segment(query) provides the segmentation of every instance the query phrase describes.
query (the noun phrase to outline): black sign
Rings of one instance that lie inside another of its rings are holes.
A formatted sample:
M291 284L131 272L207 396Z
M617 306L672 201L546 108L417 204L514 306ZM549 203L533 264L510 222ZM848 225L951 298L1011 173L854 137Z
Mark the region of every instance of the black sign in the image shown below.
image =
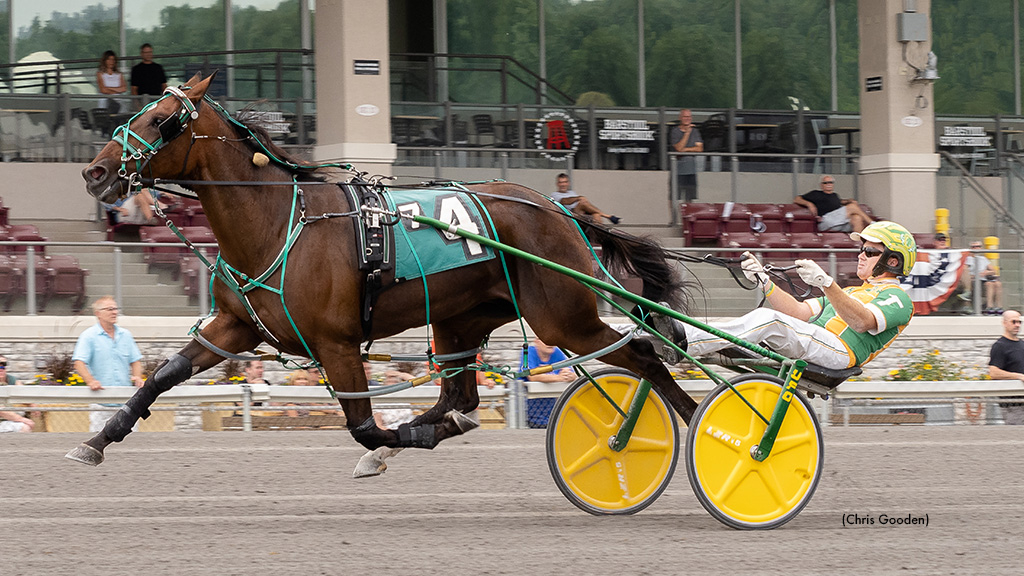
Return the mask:
M359 75L380 75L380 60L354 60L354 74Z
M866 78L865 83L865 88L866 92L882 91L882 76L877 76L875 77L870 77Z

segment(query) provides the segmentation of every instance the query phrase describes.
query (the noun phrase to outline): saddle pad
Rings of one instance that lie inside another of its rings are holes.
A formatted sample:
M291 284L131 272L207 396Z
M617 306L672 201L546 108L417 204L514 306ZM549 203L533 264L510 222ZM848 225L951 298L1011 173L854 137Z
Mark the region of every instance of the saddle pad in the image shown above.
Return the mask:
M489 260L495 257L493 250L478 243L404 218L394 229L394 237L396 260L396 280L407 280ZM475 202L465 193L452 189L389 189L385 194L390 209L406 214L423 215L451 224L491 239L490 227L482 216Z

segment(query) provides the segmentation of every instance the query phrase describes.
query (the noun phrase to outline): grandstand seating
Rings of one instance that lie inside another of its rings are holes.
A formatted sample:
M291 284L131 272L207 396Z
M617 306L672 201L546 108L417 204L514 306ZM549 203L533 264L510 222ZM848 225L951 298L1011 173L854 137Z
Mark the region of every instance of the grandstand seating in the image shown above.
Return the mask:
M935 249L935 242L934 233L914 233L913 235L918 249Z
M683 203L681 208L684 243L688 246L701 245L721 245L721 233L733 234L747 232L757 233L759 229L768 233L805 234L817 232L817 220L806 208L795 204L749 203L732 203L728 217L724 216L727 204L719 203ZM873 214L869 206L860 204L866 213Z
M0 239L11 241L24 241L26 242L35 241L46 242L48 238L41 236L38 229L35 225L26 224L20 225L7 225L0 228ZM4 251L12 253L22 253L27 251L27 246L6 246ZM45 246L40 245L35 247L36 253L41 255L45 253Z
M787 227L787 231L793 234L809 232L817 232L817 222L815 217L809 210L802 206L791 203L781 205Z
M6 260L4 267L9 268L10 272L0 274L8 277L4 287L6 291L5 295L4 312L9 311L15 297L26 295L28 285L27 276L27 255L0 255L0 259ZM45 257L36 257L35 262L35 292L37 297L42 299L47 293L52 272L49 268Z
M720 227L721 204L697 203L683 203L681 207L682 215L683 235L687 245L705 244L709 242L718 242Z
M209 227L209 223L202 206L197 203L197 204L190 205L185 208L185 213L188 226L198 226Z
M8 223L8 217L9 207L4 206L2 197L0 197L0 227L5 227Z
M81 311L86 299L85 277L89 274L89 270L81 268L77 259L69 255L52 255L47 258L49 267L52 271L47 292L40 306L41 311L45 310L46 305L53 296L69 296L74 298L72 305L72 310L75 314Z
M176 234L166 227L158 226L144 227L140 230L140 236L144 244L161 243L174 243L178 246L150 246L143 249L144 258L150 270L155 266L161 266L171 269L173 278L177 280L181 270L181 257L189 253L188 248L182 243ZM179 229L187 239L194 243L215 243L216 239L209 228L200 226L184 226ZM206 253L216 255L216 248L207 248Z
M764 223L765 229L761 232L776 233L781 233L788 232L783 205L762 203L746 204L746 206L753 217Z

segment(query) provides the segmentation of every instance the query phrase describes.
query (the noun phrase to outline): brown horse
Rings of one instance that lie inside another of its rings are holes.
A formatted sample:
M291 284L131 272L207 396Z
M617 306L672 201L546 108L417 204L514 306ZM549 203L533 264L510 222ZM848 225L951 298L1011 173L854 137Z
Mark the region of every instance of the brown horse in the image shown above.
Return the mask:
M288 221L293 200L292 178L324 181L303 185L306 214L343 213L354 210L336 184L342 174L293 160L266 140L265 133L234 124L205 94L212 76L202 81L198 75L183 88L173 90L131 120L83 171L89 194L108 203L129 192L129 182L144 177L221 183L193 185L218 241L223 260L252 279L268 269L280 252L295 221ZM260 288L247 294L251 306L281 352L312 357L321 363L333 388L342 393L368 390L359 349L361 342L381 339L427 323L423 282L394 283L389 277L373 308L372 330L364 335L360 317L366 273L358 270L352 217L323 220L309 224L290 251L282 296ZM577 281L533 263L505 257L520 313L544 342L584 355L613 345L622 336L598 318L596 294ZM500 258L428 276L430 315L438 355L475 349L494 329L517 318ZM533 190L506 182L468 186L490 213L499 239L510 245L589 275L593 262L574 221ZM476 426L465 415L479 404L473 372L467 371L443 380L438 404L396 431L376 426L368 398L340 399L353 439L381 456L359 475L379 474L389 450L406 447L432 448L440 441ZM168 359L96 436L70 452L68 458L98 465L108 444L123 440L140 417L145 418L158 395L224 359L196 339ZM678 302L682 287L660 246L586 222L587 233L600 242L609 265L625 266L643 278L645 298ZM245 305L219 278L213 287L219 313L200 334L213 345L234 354L253 349L265 339ZM687 422L697 404L678 387L649 342L635 339L599 359L642 375L668 399ZM253 159L255 150L286 160L262 166ZM467 365L472 357L445 363L445 368ZM264 282L277 287L281 269Z

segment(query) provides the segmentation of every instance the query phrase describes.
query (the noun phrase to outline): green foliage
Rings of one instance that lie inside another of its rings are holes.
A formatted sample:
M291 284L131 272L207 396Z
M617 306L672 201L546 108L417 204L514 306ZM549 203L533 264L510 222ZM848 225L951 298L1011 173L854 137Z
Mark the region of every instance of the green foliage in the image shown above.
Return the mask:
M575 106L584 107L588 107L592 105L596 107L611 107L615 106L615 102L611 97L604 93L596 91L590 91L582 94L578 97L575 103Z
M970 379L966 374L964 368L957 363L943 358L939 350L923 351L914 356L912 349L907 349L906 358L899 364L899 368L892 370L885 376L885 380L894 381L950 381Z

